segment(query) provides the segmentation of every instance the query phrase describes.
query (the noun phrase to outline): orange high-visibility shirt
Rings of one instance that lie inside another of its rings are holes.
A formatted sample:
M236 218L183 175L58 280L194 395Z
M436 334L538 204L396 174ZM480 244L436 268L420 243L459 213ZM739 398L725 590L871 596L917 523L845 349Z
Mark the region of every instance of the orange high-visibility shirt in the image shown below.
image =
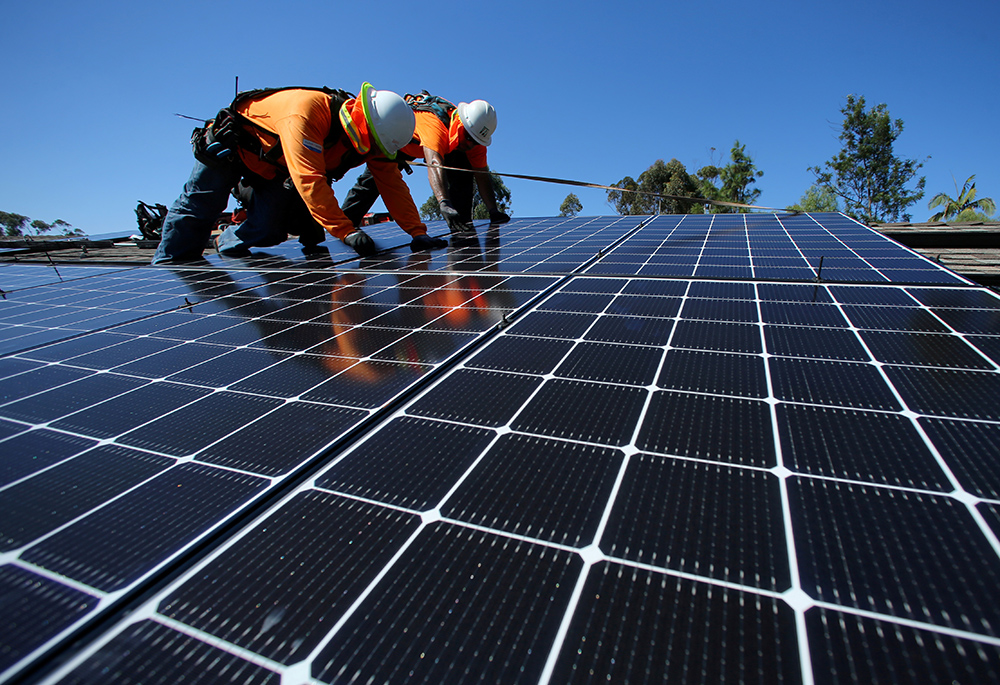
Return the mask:
M404 153L414 158L420 159L424 157L423 147L431 149L443 157L456 149L465 135L464 129L455 110L452 114L452 120L450 128L446 128L441 120L432 112L415 111L416 126L414 135L420 143L413 142L401 149ZM487 167L487 148L481 145L477 145L466 153L471 167L479 169Z
M340 166L346 153L354 152L349 140L344 135L330 148L324 149L324 142L333 125L339 126L331 114L329 97L320 91L288 89L240 105L239 112L273 136L252 127L249 129L259 138L265 153L280 140L283 155L277 161L278 165L287 169L291 179L314 219L333 236L341 239L355 230L351 222L343 213L325 173ZM424 234L426 230L397 164L383 157L373 144L373 150L360 159L371 170L387 208L395 221L410 235ZM277 168L245 150L239 149L240 156L250 171L269 179L276 177Z

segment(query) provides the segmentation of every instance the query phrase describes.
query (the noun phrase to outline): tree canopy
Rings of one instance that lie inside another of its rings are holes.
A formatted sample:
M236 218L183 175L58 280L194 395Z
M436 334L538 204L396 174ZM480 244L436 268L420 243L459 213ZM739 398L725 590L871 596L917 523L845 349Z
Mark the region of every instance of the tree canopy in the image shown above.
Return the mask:
M696 174L701 193L705 198L743 204L755 204L761 193L761 189L752 187L758 178L763 177L763 171L757 170L752 159L745 151L745 147L736 139L730 152L730 162L724 166L709 165L701 168ZM714 213L733 212L745 212L749 209L710 205L709 211Z
M636 180L628 176L612 185L622 190L609 190L607 194L608 200L619 214L626 215L670 214L684 214L701 211L701 205L695 202L701 195L695 181L688 173L682 163L675 159L666 164L662 159L658 159ZM651 193L684 197L691 197L690 201L682 199L657 198L641 193Z
M57 219L50 224L38 219L32 220L27 216L5 211L0 211L0 226L2 230L1 235L8 237L20 237L28 234L29 228L34 229L36 235L43 235L53 230L58 230L62 236L83 235L81 229L75 229L67 222L61 219Z
M575 217L584 208L579 198L573 193L569 193L560 206L559 216L568 217Z
M10 237L22 236L24 229L28 223L29 217L11 212L0 211L0 223L3 227L3 235Z
M953 198L943 192L936 195L929 201L928 208L943 207L943 209L930 217L929 221L972 221L981 220L996 212L996 205L993 199L988 197L978 198L978 200L974 174L965 181L961 190L958 189L957 180L955 180L956 196Z
M903 130L903 119L891 120L885 103L867 109L864 97L849 95L843 108L844 120L839 138L843 147L837 155L820 167L810 167L816 178L816 183L830 190L845 202L845 213L865 223L877 223L912 219L906 209L924 196L925 177L916 177L916 171L922 167L922 163L914 159L900 159L894 155L893 145ZM915 187L907 188L915 179Z
M788 209L804 212L834 212L839 211L839 203L837 195L829 187L813 184L800 199L798 203L790 206Z

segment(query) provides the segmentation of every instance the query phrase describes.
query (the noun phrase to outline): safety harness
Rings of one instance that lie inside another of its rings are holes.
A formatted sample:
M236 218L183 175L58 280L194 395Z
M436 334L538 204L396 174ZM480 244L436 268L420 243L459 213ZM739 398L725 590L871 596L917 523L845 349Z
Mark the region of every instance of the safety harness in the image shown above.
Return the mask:
M446 128L450 127L452 112L457 108L454 104L447 100L438 96L432 95L427 90L422 90L418 95L408 94L404 94L404 101L415 111L430 112L437 116L442 122Z

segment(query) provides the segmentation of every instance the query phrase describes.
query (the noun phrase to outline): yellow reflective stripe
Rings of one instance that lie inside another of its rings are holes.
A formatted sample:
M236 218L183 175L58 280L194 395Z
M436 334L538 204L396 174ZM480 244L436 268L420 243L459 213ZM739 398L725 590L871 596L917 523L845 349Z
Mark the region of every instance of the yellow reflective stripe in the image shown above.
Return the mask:
M363 139L352 119L345 103L340 109L339 115L342 126L351 141L352 145L359 154L366 154L369 150L368 146L364 144Z
M390 154L382 143L374 126L370 115L369 106L369 97L368 92L375 89L369 82L363 83L359 97L361 99L364 113L368 127L369 134L375 141L378 147L387 158L391 160L395 160L396 154L394 153Z

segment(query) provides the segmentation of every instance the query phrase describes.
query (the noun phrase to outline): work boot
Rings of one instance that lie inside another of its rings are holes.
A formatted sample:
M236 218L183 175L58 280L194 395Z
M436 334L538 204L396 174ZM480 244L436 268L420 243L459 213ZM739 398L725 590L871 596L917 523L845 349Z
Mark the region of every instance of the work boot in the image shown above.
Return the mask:
M362 257L368 257L377 253L378 249L371 237L361 230L357 230L343 238L343 242L354 250Z

